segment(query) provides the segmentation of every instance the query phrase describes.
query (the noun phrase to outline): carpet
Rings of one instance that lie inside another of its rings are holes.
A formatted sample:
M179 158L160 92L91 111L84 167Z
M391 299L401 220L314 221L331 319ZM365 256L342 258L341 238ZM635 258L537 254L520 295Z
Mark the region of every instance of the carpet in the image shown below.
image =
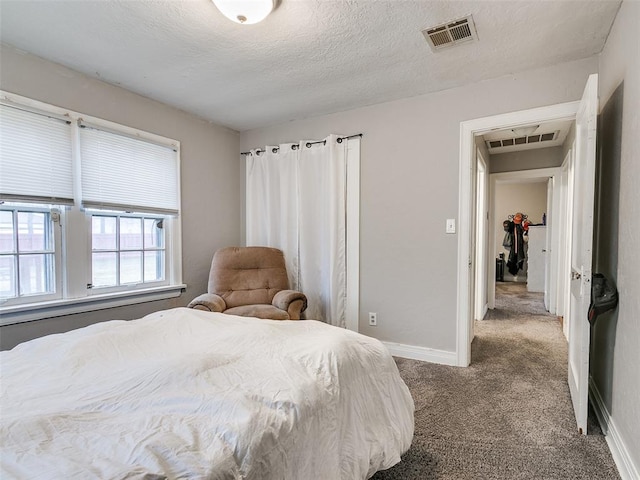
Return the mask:
M496 309L489 312L486 319L475 323L475 338L472 344L472 365L467 368L452 367L400 358L395 358L401 375L411 391L415 404L415 432L412 445L399 464L373 476L373 480L485 479L620 479L603 435L591 414L589 420L589 435L578 434L573 413L567 381L567 346L557 317L549 315L544 309L541 294L527 293L524 284L510 284L498 283L497 288Z

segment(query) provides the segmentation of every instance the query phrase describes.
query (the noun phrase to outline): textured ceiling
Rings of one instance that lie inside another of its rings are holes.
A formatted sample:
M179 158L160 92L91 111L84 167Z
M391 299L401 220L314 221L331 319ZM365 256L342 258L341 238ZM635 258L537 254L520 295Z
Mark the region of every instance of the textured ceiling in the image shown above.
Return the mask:
M263 22L256 25L238 25L223 17L209 0L12 1L0 0L0 39L5 43L240 131L446 89L498 76L587 57L601 52L621 0L405 1L401 0L281 0L279 7ZM420 30L472 13L480 41L432 53Z

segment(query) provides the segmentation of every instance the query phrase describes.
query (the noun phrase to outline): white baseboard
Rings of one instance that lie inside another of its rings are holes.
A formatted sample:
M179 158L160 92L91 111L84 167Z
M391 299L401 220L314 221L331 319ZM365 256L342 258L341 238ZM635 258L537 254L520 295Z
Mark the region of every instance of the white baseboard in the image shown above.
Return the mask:
M423 347L382 341L382 343L386 346L390 353L394 356L411 359L446 365L455 366L457 365L457 357L455 352L444 351Z
M622 480L635 480L640 478L640 469L634 463L613 419L610 415L603 400L595 382L590 377L589 382L589 394L590 400L602 429L605 433L605 437L615 463L617 467Z
M477 319L478 320L482 320L485 318L488 311L488 303L485 303L482 309L481 318Z

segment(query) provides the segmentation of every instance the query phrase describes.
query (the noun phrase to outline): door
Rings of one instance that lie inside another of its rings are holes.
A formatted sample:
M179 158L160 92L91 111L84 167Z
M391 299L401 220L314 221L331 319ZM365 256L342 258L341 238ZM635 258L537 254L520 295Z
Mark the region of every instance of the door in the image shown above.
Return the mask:
M562 262L559 281L562 286L562 294L561 299L563 323L563 333L568 343L569 340L570 324L569 310L570 308L571 260L571 246L572 242L571 229L567 228L565 233L562 237L562 253L563 257ZM575 139L567 155L563 169L563 184L564 188L563 201L563 220L561 225L571 225L573 221L572 219L573 207L573 167L575 160Z
M478 161L477 156L478 150L476 150L476 161L472 164L471 173L471 181L472 207L471 212L475 212L471 217L471 228L469 232L469 239L470 245L468 265L469 285L469 299L475 299L477 288L477 281L478 277L475 273L477 269L478 260L477 239L478 222L477 213L478 205L479 201L478 196L478 185L477 181ZM475 336L476 301L468 301L468 329L469 333L468 344L469 361L471 357L471 343Z
M596 120L598 106L597 89L598 74L593 74L588 79L576 118L576 149L573 173L574 177L571 251L571 279L569 316L570 320L568 370L568 381L578 428L581 434L587 434L588 381L590 326L588 322L588 309L591 291L593 218L594 205Z
M552 246L552 226L555 213L552 208L553 200L553 180L550 178L547 182L547 193L546 220L547 226L545 235L544 262L544 305L546 310L552 313L550 308L551 304L551 289L552 287L550 278L551 272L551 267L550 263Z
M479 149L477 151L476 199L476 236L475 291L475 320L482 320L486 312L487 304L487 215L486 199L487 195L486 190L487 181L486 170L486 165Z

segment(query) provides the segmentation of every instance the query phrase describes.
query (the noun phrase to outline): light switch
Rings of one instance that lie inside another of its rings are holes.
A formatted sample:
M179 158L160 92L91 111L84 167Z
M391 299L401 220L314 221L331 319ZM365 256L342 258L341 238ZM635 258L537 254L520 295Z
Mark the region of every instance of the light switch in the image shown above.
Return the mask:
M455 219L447 219L446 222L446 233L449 234L455 234L456 230Z

